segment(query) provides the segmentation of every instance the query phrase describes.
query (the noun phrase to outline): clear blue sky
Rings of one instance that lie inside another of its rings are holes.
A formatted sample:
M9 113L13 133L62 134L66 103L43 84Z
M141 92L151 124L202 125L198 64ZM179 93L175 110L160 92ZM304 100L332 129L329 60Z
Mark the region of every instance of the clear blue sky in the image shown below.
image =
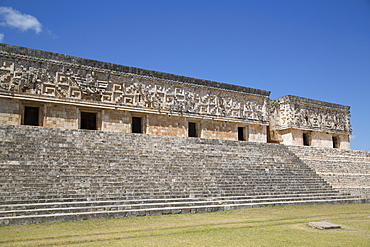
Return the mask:
M353 133L351 143L353 149L370 150L370 0L211 0L206 1L198 0L176 1L170 0L0 0L0 16L0 41L5 43L137 67L267 90L271 91L271 99L286 95L296 95L351 106ZM19 19L5 19L14 13Z

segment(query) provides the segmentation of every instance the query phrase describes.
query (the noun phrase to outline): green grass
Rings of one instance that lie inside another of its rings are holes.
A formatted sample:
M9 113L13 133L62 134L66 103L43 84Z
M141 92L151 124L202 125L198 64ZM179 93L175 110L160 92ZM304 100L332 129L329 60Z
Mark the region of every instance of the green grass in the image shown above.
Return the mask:
M370 204L354 204L350 205L325 205L252 208L240 210L198 214L185 214L161 216L123 218L119 219L94 220L71 222L48 223L19 226L10 226L0 227L0 246L56 246L60 245L75 246L327 246L370 246ZM328 221L340 225L341 229L321 230L312 228L307 225L310 221Z

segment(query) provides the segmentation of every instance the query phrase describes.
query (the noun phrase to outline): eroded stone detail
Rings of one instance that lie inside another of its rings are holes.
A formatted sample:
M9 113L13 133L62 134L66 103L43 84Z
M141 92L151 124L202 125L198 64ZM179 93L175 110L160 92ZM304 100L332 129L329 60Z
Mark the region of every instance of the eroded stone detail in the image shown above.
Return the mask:
M0 89L20 93L34 94L39 95L99 102L123 106L136 107L153 110L163 113L176 114L196 114L245 120L267 123L267 108L268 98L264 97L220 90L214 90L185 82L171 82L144 78L126 73L111 71L106 71L96 68L78 65L74 66L56 62L46 61L39 61L30 58L26 59L14 58L10 54L6 54L7 58L0 60Z
M102 130L125 132L131 132L131 118L135 115L145 119L144 124L149 134L187 136L188 122L197 122L200 132L200 137L237 140L238 128L244 128L249 131L250 136L249 141L280 143L288 145L307 145L345 149L349 149L349 136L351 132L349 107L295 96L286 96L273 100L269 99L270 92L262 90L171 74L137 68L20 47L0 43L0 97L12 102L3 101L4 108L0 115L0 122L7 124L22 124L25 107L39 107L43 114L39 121L39 125L47 127L78 128L80 119L79 111L92 111L101 115L103 119L98 119ZM63 105L74 106L64 109L55 105ZM71 111L67 116L63 111ZM18 104L15 109L11 104ZM228 123L227 127L223 127L224 123Z
M270 106L270 115L273 120L276 129L285 129L289 128L306 129L326 131L333 131L350 134L351 130L350 121L349 107L347 106L340 105L293 96L285 96L271 101Z

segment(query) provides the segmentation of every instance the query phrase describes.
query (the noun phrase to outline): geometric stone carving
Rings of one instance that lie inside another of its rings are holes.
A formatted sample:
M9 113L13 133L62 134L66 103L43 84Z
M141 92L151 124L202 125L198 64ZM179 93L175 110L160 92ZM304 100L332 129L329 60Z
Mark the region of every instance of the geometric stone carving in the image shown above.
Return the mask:
M108 105L109 107L163 114L171 114L183 116L222 120L266 125L270 124L270 132L292 128L344 134L351 134L349 107L295 96L286 96L270 101L268 91L243 87L146 70L46 52L0 44L0 90L17 94L26 94L31 97L34 95L38 97L56 97L59 101L68 100L78 100L81 104L82 102ZM14 53L9 52L5 49L13 49Z
M288 95L271 101L270 106L270 117L275 123L275 129L280 130L290 128L313 130L336 132L346 134L350 134L351 132L349 106L340 105L326 102Z
M251 94L220 89L213 90L206 86L197 85L184 81L174 81L148 77L116 71L107 71L100 68L83 66L76 64L66 64L62 62L44 59L40 61L33 57L16 57L12 54L2 52L3 58L0 62L0 89L21 93L76 99L133 107L157 111L161 113L175 114L179 115L190 114L202 115L210 117L214 116L222 118L235 119L239 121L254 122L267 125L268 119L267 109L268 105L268 96Z

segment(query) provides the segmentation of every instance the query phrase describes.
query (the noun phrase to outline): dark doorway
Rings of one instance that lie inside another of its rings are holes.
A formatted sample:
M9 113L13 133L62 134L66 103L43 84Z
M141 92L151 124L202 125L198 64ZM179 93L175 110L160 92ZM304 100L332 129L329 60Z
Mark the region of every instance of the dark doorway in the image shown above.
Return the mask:
M307 133L303 133L303 145L306 146L310 146L309 139L309 137Z
M39 126L39 108L37 107L31 107L25 106L24 113L24 125L28 125Z
M338 137L334 136L332 137L333 147L334 148L339 148L339 142Z
M81 112L81 121L80 128L83 129L93 130L97 130L97 124L96 117L96 113L85 112Z
M132 120L132 133L143 133L142 130L142 118L138 117L133 117Z
M189 122L188 127L188 136L191 137L197 137L196 124L197 123Z
M243 127L238 127L238 140L241 141L245 141L245 135L244 131L245 133L245 128Z

